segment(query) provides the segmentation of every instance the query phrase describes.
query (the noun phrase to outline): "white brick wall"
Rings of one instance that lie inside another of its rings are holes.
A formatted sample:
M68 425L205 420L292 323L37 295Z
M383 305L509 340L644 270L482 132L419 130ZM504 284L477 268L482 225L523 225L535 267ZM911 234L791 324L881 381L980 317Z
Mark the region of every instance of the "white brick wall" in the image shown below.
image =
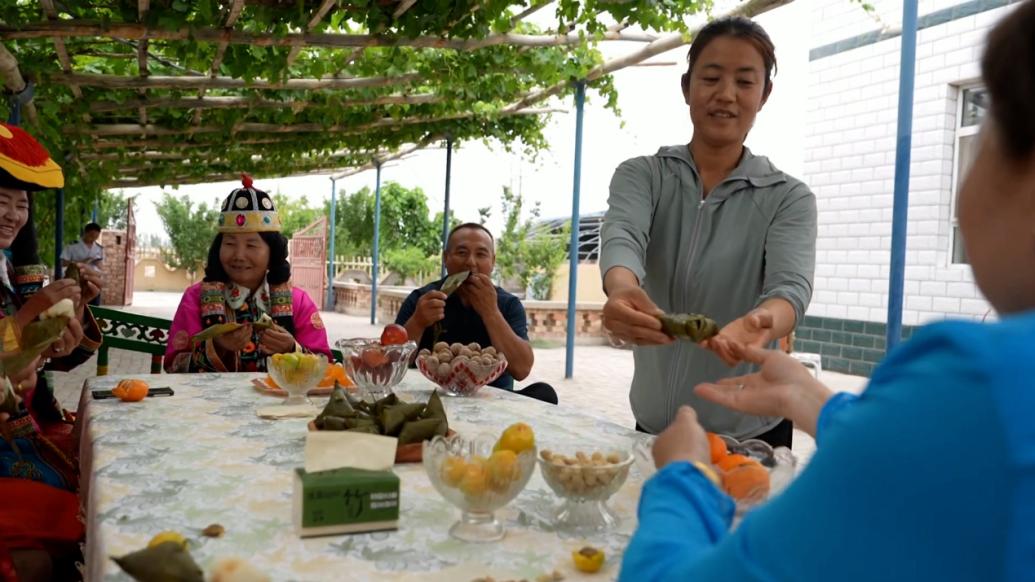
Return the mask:
M817 243L817 280L809 315L886 321L890 250L898 89L900 37L810 61L805 140L805 180L816 194L819 212L819 237ZM979 59L988 29L1013 8L1007 6L918 31L905 292L903 322L911 326L953 315L981 319L990 309L976 288L969 267L951 264L950 210L958 87L979 77ZM814 48L878 29L877 21L856 3L839 0L813 0L819 8L811 12ZM901 24L901 2L880 0L873 2L881 21L895 28ZM921 0L920 16L959 4L964 0Z

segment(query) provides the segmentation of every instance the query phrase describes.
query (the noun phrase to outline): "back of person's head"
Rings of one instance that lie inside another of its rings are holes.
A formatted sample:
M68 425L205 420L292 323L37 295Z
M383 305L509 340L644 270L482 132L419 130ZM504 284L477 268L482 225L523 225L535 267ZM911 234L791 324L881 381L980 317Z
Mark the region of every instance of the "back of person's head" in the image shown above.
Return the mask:
M1005 16L989 35L986 50L981 64L983 78L991 99L991 117L1005 153L1016 160L1028 159L1035 151L1035 0L1025 0L1012 13Z
M102 227L99 224L91 222L86 225L83 229L84 234L93 232L95 233L99 233L102 231Z
M765 69L765 81L764 94L768 95L772 86L772 78L777 66L774 44L764 28L755 22L747 18L739 16L730 16L713 20L706 25L695 35L687 56L688 67L681 79L681 84L684 95L688 92L692 72L703 50L715 39L727 36L744 40L752 44L762 57Z

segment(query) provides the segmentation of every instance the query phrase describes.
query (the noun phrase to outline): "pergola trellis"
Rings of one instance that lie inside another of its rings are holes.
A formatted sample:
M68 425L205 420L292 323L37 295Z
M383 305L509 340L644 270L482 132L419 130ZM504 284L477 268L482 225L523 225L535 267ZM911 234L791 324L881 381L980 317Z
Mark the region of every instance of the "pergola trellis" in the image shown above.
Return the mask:
M446 225L449 219L449 167L453 144L473 139L492 138L541 149L547 114L557 111L554 99L574 95L578 112L573 202L572 249L577 248L582 108L587 85L615 105L610 74L687 43L692 35L682 18L707 6L695 0L656 3L559 0L459 0L436 12L443 4L414 0L89 0L21 0L0 8L0 76L11 95L10 116L16 122L23 111L32 131L69 164L69 177L100 188L201 183L234 179L242 171L265 177L327 172L335 179L372 167L379 171L384 163L440 141L447 142ZM571 253L568 376L574 331L577 251ZM735 7L732 13L754 16L791 0L750 0ZM601 43L635 44L635 49L606 61L597 49ZM529 23L529 16L553 8L557 23L544 29ZM62 228L58 226L56 243L59 253Z

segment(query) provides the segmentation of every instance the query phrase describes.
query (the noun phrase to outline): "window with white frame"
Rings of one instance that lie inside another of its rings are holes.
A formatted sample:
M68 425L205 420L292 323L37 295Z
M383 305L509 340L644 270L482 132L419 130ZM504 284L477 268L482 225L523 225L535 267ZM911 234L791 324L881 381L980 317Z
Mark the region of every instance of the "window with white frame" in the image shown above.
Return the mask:
M951 211L951 225L952 229L951 246L951 263L956 264L968 264L969 260L966 256L958 221L958 192L962 185L963 179L974 161L977 151L979 129L987 113L988 105L988 96L985 88L977 86L959 88L959 106L956 125L953 173L953 191Z

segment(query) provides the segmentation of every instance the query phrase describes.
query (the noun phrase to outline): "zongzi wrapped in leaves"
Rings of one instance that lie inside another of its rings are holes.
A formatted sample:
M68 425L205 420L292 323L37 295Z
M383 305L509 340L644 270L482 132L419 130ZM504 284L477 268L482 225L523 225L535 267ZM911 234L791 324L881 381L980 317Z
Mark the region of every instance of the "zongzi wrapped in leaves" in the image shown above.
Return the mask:
M371 424L371 425L358 426L354 428L350 428L346 429L346 432L366 433L380 435L381 433L376 425Z
M73 280L77 284L81 284L81 271L77 263L72 263L65 268L64 274L63 278Z
M705 316L697 314L664 314L658 316L666 334L678 339L685 339L695 342L700 342L711 338L719 333L719 328L715 321Z
M336 387L332 392L328 401L318 418L326 416L349 417L356 415L356 411L350 403L346 391L340 387Z
M398 397L395 393L391 393L387 396L374 402L371 408L371 414L376 418L381 418L382 411L387 407L393 406L399 403Z
M406 423L419 419L425 408L425 404L419 403L400 403L393 406L387 406L382 409L379 418L380 424L386 436L398 436Z
M446 295L447 297L457 290L468 278L470 275L470 271L462 271L448 276L441 286L440 291Z
M437 435L444 436L448 429L444 420L434 419L424 419L406 423L403 428L398 437L398 441L399 445L404 445L419 442L430 439Z
M442 402L437 390L431 392L432 393L421 416L422 419L439 419L445 421L447 421L446 413Z
M318 418L315 422L318 428L322 430L340 431L348 429L347 422L349 419L337 416L324 416Z
M204 576L202 571L182 544L170 541L159 544L152 548L147 548L119 557L111 557L122 569L134 579L143 582L204 582Z

